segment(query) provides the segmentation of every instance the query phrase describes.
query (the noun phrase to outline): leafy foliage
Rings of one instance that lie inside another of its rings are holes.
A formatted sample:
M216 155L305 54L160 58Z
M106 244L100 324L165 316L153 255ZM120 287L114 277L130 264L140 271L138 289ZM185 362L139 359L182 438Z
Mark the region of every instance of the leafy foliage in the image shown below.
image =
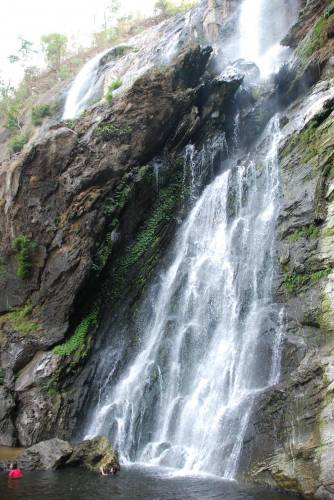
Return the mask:
M14 154L20 152L23 148L26 143L27 145L28 139L27 135L23 134L19 135L16 135L11 138L9 142L9 151Z
M145 263L141 267L139 276L136 282L138 286L144 285L145 280L156 263L158 257L154 249L159 241L159 236L161 228L171 220L175 214L177 207L180 208L186 194L186 189L181 178L175 177L169 185L160 190L160 191L151 215L146 224L139 230L135 239L125 250L123 255L117 261L113 270L113 289L111 295L111 299L119 298L126 283L127 283L130 270L141 262L142 257L153 250L153 254L145 259Z
M120 79L116 79L112 81L108 87L108 89L105 95L106 100L110 103L112 102L113 98L113 91L119 88L122 84L122 80Z
M54 353L61 356L68 356L75 353L76 351L81 350L85 347L86 338L88 332L91 327L96 327L98 323L98 309L96 306L81 322L76 329L73 335L64 343L60 345L55 347L53 350Z
M67 36L59 33L50 33L41 37L41 42L42 50L44 54L47 64L51 69L59 69L64 58L66 54L67 46L68 41Z
M159 14L167 16L172 16L177 14L186 12L197 4L197 0L189 0L191 1L182 0L179 2L175 2L171 0L157 0L154 7L155 11Z
M29 276L32 267L30 262L32 250L36 248L36 243L26 236L21 234L14 239L12 243L12 248L16 255L17 262L18 266L17 271L17 275L22 279L27 279Z
M332 15L334 14L334 0L332 0L332 1L325 9L323 13L323 17L326 19L327 19Z
M122 128L117 127L114 125L109 123L97 127L95 130L95 135L105 141L114 140L121 142L130 138L132 131L132 129L128 127Z
M41 124L44 118L51 115L51 109L50 105L46 104L41 104L33 107L32 110L31 115L33 124L37 126Z

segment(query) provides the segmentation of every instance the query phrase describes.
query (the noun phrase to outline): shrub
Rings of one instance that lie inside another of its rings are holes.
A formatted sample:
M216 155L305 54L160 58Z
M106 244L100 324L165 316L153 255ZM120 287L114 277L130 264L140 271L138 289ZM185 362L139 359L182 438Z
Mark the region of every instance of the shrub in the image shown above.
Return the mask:
M120 79L116 79L112 81L108 87L107 91L105 95L106 100L110 103L112 102L113 98L113 91L118 89L122 84L122 80Z
M40 330L41 328L39 324L31 319L32 309L33 309L32 305L29 303L24 306L20 308L14 310L6 314L4 317L9 323L13 329L19 333L24 334L29 334L34 333Z
M18 266L17 271L17 275L22 279L28 279L32 266L30 261L31 257L32 250L36 247L36 243L26 236L24 235L19 235L13 240L12 244L12 248L16 255L17 262Z
M123 82L122 81L121 79L117 79L113 80L109 86L110 89L112 90L116 90L121 87Z
M124 140L128 140L132 132L131 128L126 127L124 128L120 128L108 123L97 127L95 131L95 135L103 140L107 141L113 139L119 141L117 142L121 142Z
M28 137L24 134L20 134L22 135L16 135L11 138L9 142L9 149L11 153L17 153L21 151L24 146L28 141Z
M334 0L332 0L331 4L327 6L323 13L324 18L327 19L333 14L334 14Z
M33 107L31 113L32 121L34 125L40 125L45 117L51 115L51 109L50 105L46 104L41 104Z
M111 88L108 88L107 93L105 94L105 98L109 104L110 103L111 103L113 99L113 92Z

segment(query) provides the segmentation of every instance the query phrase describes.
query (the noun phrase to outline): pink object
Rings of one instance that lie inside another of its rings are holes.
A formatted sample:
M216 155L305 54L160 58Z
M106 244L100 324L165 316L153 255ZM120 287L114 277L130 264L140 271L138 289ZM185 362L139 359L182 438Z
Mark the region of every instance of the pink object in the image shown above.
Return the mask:
M8 476L10 478L21 478L23 475L20 469L18 467L17 469L13 469L9 471Z

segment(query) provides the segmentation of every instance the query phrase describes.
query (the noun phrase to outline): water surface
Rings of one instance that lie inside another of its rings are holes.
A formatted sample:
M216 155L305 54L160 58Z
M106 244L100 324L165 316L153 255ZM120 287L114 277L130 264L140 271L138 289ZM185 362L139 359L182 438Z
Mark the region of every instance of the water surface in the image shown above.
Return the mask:
M26 472L21 480L8 480L4 473L0 473L0 500L29 500L33 499L62 500L98 500L111 499L134 500L207 500L215 499L230 500L281 500L288 499L292 500L298 497L263 489L243 488L233 482L227 482L215 477L185 476L176 476L166 470L155 468L125 468L116 476L103 477L80 469L68 469L60 471Z

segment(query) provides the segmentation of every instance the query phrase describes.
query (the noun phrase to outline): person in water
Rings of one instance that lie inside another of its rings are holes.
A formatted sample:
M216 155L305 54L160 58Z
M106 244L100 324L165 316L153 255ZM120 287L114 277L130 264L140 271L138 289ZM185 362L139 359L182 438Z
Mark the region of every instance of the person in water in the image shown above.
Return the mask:
M15 479L20 478L23 476L22 471L18 467L16 462L14 462L10 464L9 468L8 477L11 478Z
M102 476L113 474L111 475L116 475L117 471L116 467L112 467L109 469L105 466L101 466L100 469L101 475L104 475Z

